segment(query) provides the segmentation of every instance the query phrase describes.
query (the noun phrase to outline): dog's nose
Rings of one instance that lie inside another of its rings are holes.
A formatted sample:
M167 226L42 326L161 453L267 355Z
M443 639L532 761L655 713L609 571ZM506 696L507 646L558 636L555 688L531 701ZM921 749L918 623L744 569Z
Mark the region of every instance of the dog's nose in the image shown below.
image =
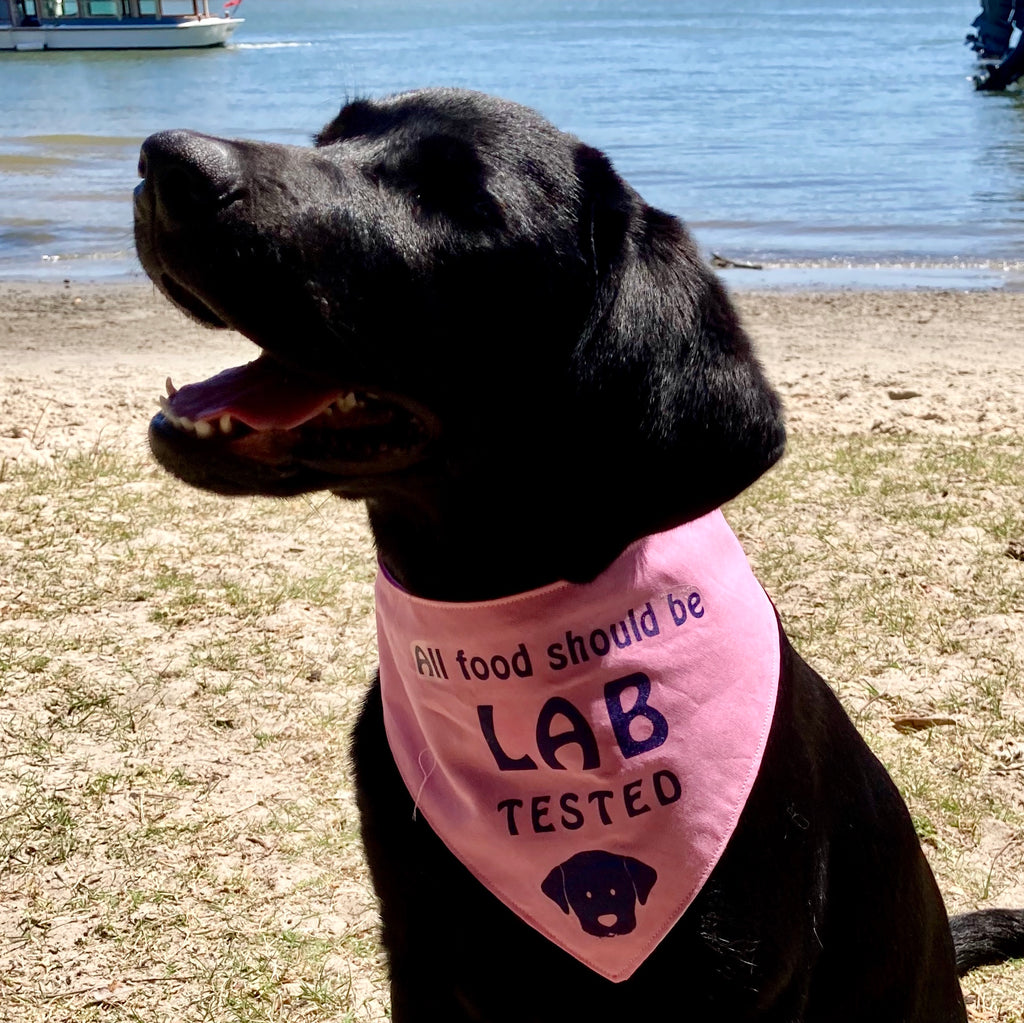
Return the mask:
M236 151L230 142L186 130L171 130L157 133L146 139L141 147L139 173L143 180L136 190L136 201L144 210L148 205L150 213L167 222L178 222L204 216L221 208L237 197L241 183L241 168Z

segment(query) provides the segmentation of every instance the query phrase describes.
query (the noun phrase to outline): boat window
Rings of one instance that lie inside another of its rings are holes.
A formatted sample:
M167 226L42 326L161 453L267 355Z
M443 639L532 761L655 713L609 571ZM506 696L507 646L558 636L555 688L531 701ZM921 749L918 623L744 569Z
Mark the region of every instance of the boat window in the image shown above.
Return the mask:
M139 11L141 15L148 16L155 16L157 13L157 0L139 0Z
M93 17L122 17L122 5L121 0L85 0L86 15Z
M163 0L162 5L162 11L165 16L174 16L179 17L187 15L192 16L198 13L197 6L194 0Z
M40 5L41 9L40 13L43 18L78 17L78 0L41 0Z
M24 16L31 17L35 17L37 13L35 0L25 0L20 4Z

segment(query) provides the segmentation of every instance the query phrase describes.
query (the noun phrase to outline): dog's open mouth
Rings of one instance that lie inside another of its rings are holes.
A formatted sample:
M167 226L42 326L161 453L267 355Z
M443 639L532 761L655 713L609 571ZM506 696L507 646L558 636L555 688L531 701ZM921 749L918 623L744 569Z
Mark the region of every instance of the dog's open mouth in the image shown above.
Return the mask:
M281 493L331 487L348 479L396 473L419 462L437 431L435 419L429 411L411 399L365 388L344 386L298 373L266 352L251 363L226 370L206 380L176 388L168 378L166 395L159 398L161 410L150 427L151 445L160 460L186 479L195 475L187 466L190 461L206 486L214 482L209 473L236 478L240 486L223 489L246 490L245 479L261 480L260 491L273 479L270 489Z

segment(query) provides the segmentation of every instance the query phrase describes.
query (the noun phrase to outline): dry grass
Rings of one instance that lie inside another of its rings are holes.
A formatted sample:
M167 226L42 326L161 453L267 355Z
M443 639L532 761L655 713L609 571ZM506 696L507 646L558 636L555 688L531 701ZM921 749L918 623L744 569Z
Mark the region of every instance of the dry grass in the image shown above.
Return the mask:
M219 501L179 486L147 464L102 454L65 458L52 468L8 472L0 490L0 1019L14 1021L384 1019L373 899L361 861L346 757L347 730L373 661L371 551L360 510L332 501Z
M372 1020L388 1018L372 896L361 860L346 755L347 731L373 663L372 552L360 510L323 497L296 501L220 500L179 486L135 455L103 450L58 456L48 468L6 466L0 474L0 1021L21 1022ZM727 512L802 652L829 678L902 789L952 907L1024 903L1024 562L1010 554L1024 538L1024 436L1012 432L973 441L870 433L839 437L802 432L786 461ZM1024 964L974 974L967 984L973 1020L1022 1023ZM952 721L905 734L893 722L906 715Z

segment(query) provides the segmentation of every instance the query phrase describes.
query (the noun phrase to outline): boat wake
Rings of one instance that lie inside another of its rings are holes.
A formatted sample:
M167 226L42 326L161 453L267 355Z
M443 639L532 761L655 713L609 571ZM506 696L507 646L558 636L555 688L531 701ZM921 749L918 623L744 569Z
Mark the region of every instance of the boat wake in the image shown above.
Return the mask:
M305 41L282 41L280 42L252 43L234 43L229 47L232 49L240 49L255 50L309 47L315 45L311 42Z

